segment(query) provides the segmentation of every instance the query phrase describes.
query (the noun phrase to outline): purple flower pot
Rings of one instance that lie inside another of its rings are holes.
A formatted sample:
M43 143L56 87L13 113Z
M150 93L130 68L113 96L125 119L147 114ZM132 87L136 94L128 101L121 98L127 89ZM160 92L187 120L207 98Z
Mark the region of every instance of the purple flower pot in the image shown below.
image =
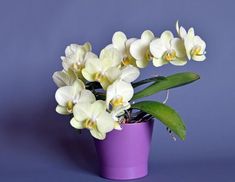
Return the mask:
M95 139L95 144L100 165L100 173L102 177L110 179L123 180L140 178L146 176L148 173L148 160L153 128L153 121L146 122L129 124L122 124L122 131L114 130L107 134L106 140L99 140Z

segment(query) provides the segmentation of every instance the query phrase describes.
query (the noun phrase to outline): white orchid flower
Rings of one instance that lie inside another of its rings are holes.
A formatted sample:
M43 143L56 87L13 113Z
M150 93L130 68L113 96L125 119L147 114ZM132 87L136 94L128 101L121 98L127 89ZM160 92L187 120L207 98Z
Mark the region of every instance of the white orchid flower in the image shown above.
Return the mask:
M113 84L108 87L106 97L106 105L107 109L110 109L110 104L111 106L111 114L115 122L114 129L119 130L121 130L122 129L119 122L119 118L118 117L124 114L126 110L130 108L130 104L129 102L133 96L134 92L134 90L131 84L121 80L116 80Z
M55 72L52 77L53 79L53 80L58 87L68 86L72 85L77 78L73 71L71 71L70 69L67 71L64 70Z
M153 56L153 62L154 66L159 67L170 62L171 64L179 66L185 65L187 63L185 49L183 40L178 38L174 38L173 33L169 31L165 31L161 34L160 38L153 40L150 44L150 51Z
M177 32L182 39L184 40L184 43L186 51L187 56L189 60L192 59L196 61L204 61L206 58L205 53L206 45L205 41L200 38L199 36L195 35L194 28L191 27L187 32L184 27L180 26L180 28L177 20L176 24L176 28Z
M85 65L85 67L82 71L82 73L85 79L92 82L94 81L98 81L102 86L105 91L109 85L117 78L120 73L120 71L118 67L121 63L122 57L120 53L117 49L113 48L106 48L101 51L99 58L92 58L88 59Z
M204 61L206 58L205 54L206 44L204 40L203 40L198 36L194 34L194 31L191 31L186 35L184 39L184 43L186 51L186 52L188 59L191 59L197 61Z
M115 32L112 38L112 44L111 44L107 46L108 48L111 47L116 48L122 55L122 65L124 66L131 65L136 66L135 59L131 56L130 51L130 47L131 43L133 43L136 39L137 38L133 38L127 39L126 35L123 32L119 31L117 32Z
M74 118L70 121L70 123L74 128L79 129L83 129L85 128L90 130L91 135L95 138L102 140L106 138L106 133L109 132L114 129L115 122L114 121L111 114L106 111L106 105L104 101L98 100L93 103L91 103L85 102L80 104L76 104L73 109Z
M110 108L110 104L112 106L112 110L113 110L121 106L122 106L126 109L130 108L130 104L129 102L133 96L134 92L134 90L131 84L121 80L117 80L107 88L106 99L106 104L108 109Z
M151 59L151 55L149 50L149 46L150 42L154 39L154 34L149 30L147 30L143 32L141 36L141 39L139 39L133 42L130 46L130 52L132 56L136 59L136 64L139 68L143 68L146 67Z
M57 108L56 106L56 111L60 114L64 114L64 115L72 113L73 107L75 104L80 103L86 102L87 103L91 103L95 101L96 99L94 95L91 91L85 89L85 87L84 83L80 80L76 80L73 84L74 85L61 87L56 91L55 96L55 98L58 104Z
M84 45L72 44L66 47L65 53L65 57L63 56L61 57L64 70L68 71L70 68L78 77L79 78L83 79L81 72L81 71L84 67L87 59L97 57L94 53L91 52L91 47L90 43L85 43Z

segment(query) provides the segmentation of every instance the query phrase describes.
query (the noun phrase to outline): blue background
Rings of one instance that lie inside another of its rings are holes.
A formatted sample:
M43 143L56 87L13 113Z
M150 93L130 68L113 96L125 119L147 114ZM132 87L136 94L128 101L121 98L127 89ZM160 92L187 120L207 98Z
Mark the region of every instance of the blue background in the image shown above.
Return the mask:
M150 168L148 176L136 181L157 181L161 182L178 181L182 182L211 181L235 182L235 149L234 136L235 122L234 118L235 90L234 78L235 66L234 54L235 44L234 4L232 0L215 1L195 0L147 0L121 0L117 1L107 0L93 1L89 0L79 1L72 0L64 1L47 0L33 1L23 1L0 0L0 7L0 104L0 182L25 181L106 181L97 175L98 168L95 150L92 139L86 132L80 136L69 124L68 118L62 117L54 112L55 105L54 94L56 87L52 81L51 76L54 71L61 69L60 56L64 54L65 46L71 43L83 43L90 40L96 53L104 46L110 43L112 35L116 30L122 30L130 37L138 37L146 29L150 29L158 35L165 29L175 30L175 23L177 19L187 28L193 25L197 32L207 43L207 61L202 63L190 62L184 67L177 67L169 65L159 68L149 67L142 71L142 78L156 74L166 75L182 71L195 71L201 75L201 80L191 85L171 91L168 104L179 112L187 125L187 139L183 142L178 140L175 142L170 138L163 125L157 121L155 125L149 164ZM163 101L165 92L152 97Z

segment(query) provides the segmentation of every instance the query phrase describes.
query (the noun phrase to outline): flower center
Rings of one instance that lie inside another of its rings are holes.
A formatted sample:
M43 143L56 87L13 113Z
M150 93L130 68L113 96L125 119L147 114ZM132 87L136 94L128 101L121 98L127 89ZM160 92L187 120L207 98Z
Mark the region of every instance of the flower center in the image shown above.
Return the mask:
M96 125L95 121L94 121L90 119L86 119L83 123L83 126L88 129L92 129L96 127Z
M145 58L146 60L150 60L152 56L150 50L151 49L147 49L145 54Z
M118 106L123 105L124 101L123 103L123 97L119 97L111 100L111 104L113 107L117 107Z
M84 65L76 63L73 63L71 66L72 69L76 72L81 72L81 71L84 67Z
M126 66L132 64L132 62L133 62L131 57L127 56L128 57L123 58L122 63L125 67Z
M166 51L166 53L164 55L164 59L167 61L171 61L175 59L176 57L176 51L174 50L170 50Z
M74 104L72 101L68 101L66 104L66 107L68 112L72 112Z
M95 81L102 82L106 80L107 79L106 76L99 72L97 73L95 73L94 78Z
M201 55L200 51L201 53L201 46L194 46L191 51L191 55L200 56Z

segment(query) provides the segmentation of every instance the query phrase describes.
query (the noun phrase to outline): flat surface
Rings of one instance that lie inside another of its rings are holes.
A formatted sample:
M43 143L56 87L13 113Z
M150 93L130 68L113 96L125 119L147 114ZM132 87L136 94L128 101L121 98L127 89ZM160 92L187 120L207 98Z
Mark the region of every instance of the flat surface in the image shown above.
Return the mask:
M53 111L56 105L54 95L56 88L51 79L53 71L62 70L60 56L64 55L64 48L71 43L77 43L81 44L87 41L91 41L94 52L98 54L100 49L109 43L114 32L121 29L130 37L138 37L146 29L151 29L158 37L163 30L169 29L175 32L175 23L177 19L187 28L193 25L196 31L207 43L207 61L202 63L190 61L185 67L178 67L168 65L158 68L150 66L142 71L141 79L155 74L167 75L182 71L193 71L201 74L201 80L191 85L170 91L170 97L168 104L177 110L185 121L187 128L187 138L185 142L173 141L162 124L156 120L150 158L150 170L148 176L135 181L184 182L235 182L235 176L235 121L234 117L235 93L234 75L235 71L234 49L235 45L234 0L219 0L213 1L195 0L144 0L114 1L106 0L96 1L92 0L80 1L72 0L68 1L44 0L36 1L24 0L20 1L6 0L0 0L0 7L0 132L0 182L63 181L106 181L98 176L98 166L93 141L87 133L80 135L69 125L69 118L59 116ZM147 99L163 101L165 93L161 93Z
M19 142L16 148L17 153L14 151L8 152L1 160L1 168L0 177L4 182L19 181L29 182L34 181L68 181L72 182L79 181L111 181L99 177L98 164L93 141L86 132L80 136L72 132L67 135L58 135L51 137L52 135L45 132L43 137L34 136L38 144L31 144L31 146L22 146L24 142L20 144ZM141 182L162 181L166 182L177 181L193 182L204 181L232 182L235 178L234 170L235 172L234 160L223 158L211 160L207 159L187 158L180 160L174 155L174 149L172 146L172 156L164 156L160 153L158 153L159 149L152 148L149 166L149 173L146 177L136 180ZM153 141L159 143L154 138ZM9 160L8 156L11 156L10 161Z

